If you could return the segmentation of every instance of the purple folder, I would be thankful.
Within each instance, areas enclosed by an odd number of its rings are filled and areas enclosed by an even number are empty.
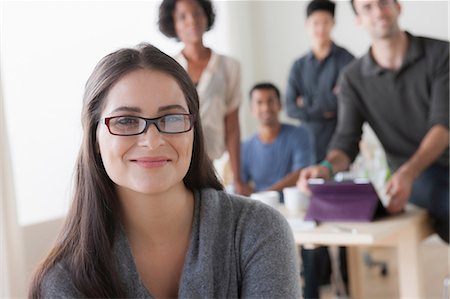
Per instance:
[[[338,221],[367,222],[372,221],[375,217],[382,216],[387,214],[373,186],[370,182],[361,180],[336,182],[337,181],[327,181],[314,179],[307,182],[312,193],[310,204],[305,216],[305,220],[324,221]]]

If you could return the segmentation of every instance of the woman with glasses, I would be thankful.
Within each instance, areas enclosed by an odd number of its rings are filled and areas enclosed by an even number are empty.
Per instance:
[[[169,38],[174,38],[184,44],[184,48],[175,58],[187,71],[190,77],[196,86],[199,95],[200,105],[200,113],[205,139],[206,151],[210,159],[215,160],[221,158],[226,149],[229,154],[230,163],[233,174],[234,186],[235,191],[240,194],[244,193],[245,184],[242,184],[240,177],[240,140],[239,107],[241,98],[240,75],[240,67],[238,62],[233,58],[219,54],[204,45],[203,40],[204,33],[211,29],[214,23],[215,15],[211,1],[207,0],[164,0],[160,6],[159,19],[159,27],[161,32]]]
[[[195,87],[182,67],[174,60],[151,45],[143,45],[135,49],[123,49],[105,56],[98,64],[87,82],[83,101],[82,120],[84,135],[76,168],[73,202],[62,231],[55,245],[35,274],[29,293],[31,298],[70,297],[196,298],[235,298],[239,297],[272,298],[296,298],[300,296],[297,265],[292,234],[284,218],[271,208],[261,203],[225,193],[204,150],[198,99]]]

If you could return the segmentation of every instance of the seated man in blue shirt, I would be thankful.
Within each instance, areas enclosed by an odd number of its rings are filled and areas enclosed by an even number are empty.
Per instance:
[[[258,132],[243,142],[241,146],[241,179],[245,184],[244,191],[245,195],[264,190],[269,190],[282,191],[283,187],[294,186],[298,178],[299,172],[304,167],[312,165],[315,161],[315,157],[313,147],[313,137],[309,130],[301,126],[297,127],[290,125],[280,123],[278,115],[281,110],[281,106],[280,93],[277,87],[270,83],[262,83],[254,86],[250,92],[250,99],[251,111],[258,123]]]

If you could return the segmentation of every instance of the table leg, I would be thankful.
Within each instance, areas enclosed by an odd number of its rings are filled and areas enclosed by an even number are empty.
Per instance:
[[[338,246],[329,246],[328,249],[331,265],[331,275],[332,281],[333,291],[335,294],[339,294],[339,297],[346,297],[347,295],[347,290],[346,290],[341,271],[340,263],[340,259],[339,252],[340,250]]]
[[[410,230],[401,235],[401,238],[398,242],[397,252],[399,276],[399,293],[401,298],[406,298],[410,299],[415,298],[425,298],[424,293],[423,280],[421,276],[419,258],[419,247],[420,241],[417,232],[413,230]]]
[[[347,249],[347,259],[348,269],[349,289],[350,297],[354,299],[358,299],[363,298],[363,272],[361,258],[361,253],[360,255],[361,250],[359,247],[353,246],[348,246]]]

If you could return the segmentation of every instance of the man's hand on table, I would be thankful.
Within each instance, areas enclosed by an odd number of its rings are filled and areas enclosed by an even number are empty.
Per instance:
[[[387,209],[390,213],[398,213],[402,211],[405,207],[410,197],[414,180],[414,175],[405,168],[401,167],[395,172],[387,182],[386,191],[387,195],[391,198]]]
[[[303,192],[310,195],[310,191],[308,187],[308,179],[317,178],[330,179],[330,171],[327,167],[320,165],[315,165],[307,167],[301,170],[298,181],[297,182],[297,187]]]

